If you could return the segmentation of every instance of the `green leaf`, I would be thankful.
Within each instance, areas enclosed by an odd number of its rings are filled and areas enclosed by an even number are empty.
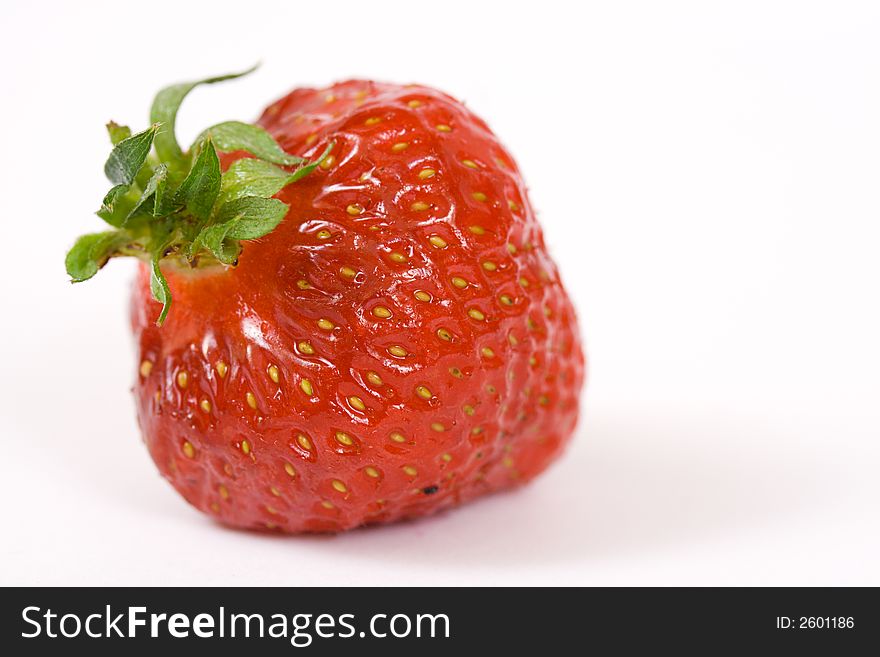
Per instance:
[[[119,202],[129,189],[129,185],[121,184],[111,188],[103,198],[101,208],[95,213],[113,227],[120,227],[126,219],[126,212]]]
[[[336,142],[330,142],[322,154],[315,160],[293,172],[288,184],[295,182],[312,173],[328,156],[334,147]]]
[[[220,196],[217,203],[222,204],[240,198],[250,196],[271,197],[288,185],[297,181],[308,175],[328,156],[334,145],[332,142],[318,159],[292,172],[286,170],[259,159],[245,158],[235,161],[222,176]]]
[[[190,171],[178,190],[177,197],[186,207],[189,212],[199,219],[204,220],[208,218],[219,193],[221,184],[221,172],[219,159],[212,142],[209,138],[203,144],[197,158]]]
[[[112,121],[111,121],[106,124],[106,128],[110,137],[112,145],[116,145],[121,141],[131,136],[131,131],[129,127],[120,125]]]
[[[235,199],[250,196],[271,197],[277,193],[290,182],[293,174],[270,163],[258,159],[244,158],[234,162],[222,176],[220,202],[225,203]]]
[[[105,232],[83,235],[75,243],[66,256],[65,263],[66,269],[73,282],[81,282],[87,280],[95,275],[117,249],[128,241],[128,235],[119,231],[109,231]]]
[[[166,279],[160,268],[160,261],[163,256],[164,247],[155,251],[151,259],[151,270],[150,283],[152,296],[157,301],[163,304],[162,309],[156,323],[159,327],[163,324],[171,307],[172,299],[170,288]]]
[[[229,265],[234,264],[240,251],[240,247],[237,241],[227,239],[227,234],[230,227],[228,224],[210,226],[202,230],[194,242],[199,247],[207,248],[219,262]]]
[[[244,240],[255,239],[263,236],[274,230],[287,213],[288,206],[277,199],[254,197],[245,197],[228,202],[220,208],[216,217],[215,224],[228,226],[226,237],[231,239]]]
[[[116,185],[130,185],[134,180],[138,172],[146,160],[159,126],[155,124],[148,129],[125,139],[116,144],[105,164],[104,171],[108,179]]]
[[[126,217],[125,224],[131,219],[141,214],[147,213],[153,216],[164,216],[167,204],[165,191],[167,183],[168,169],[166,165],[160,164],[154,171],[146,185],[139,199]]]
[[[303,162],[303,158],[286,153],[266,130],[256,125],[235,121],[228,121],[214,126],[203,132],[197,141],[207,138],[211,138],[220,152],[246,151],[261,159],[277,164],[288,165],[294,165]]]
[[[159,92],[154,99],[151,111],[151,123],[163,123],[164,128],[156,137],[156,151],[161,161],[168,163],[179,162],[182,157],[182,152],[175,135],[176,116],[182,102],[189,92],[197,86],[204,84],[211,84],[244,76],[254,71],[258,66],[254,66],[246,71],[209,78],[197,81],[178,84],[167,87]]]
[[[224,204],[217,213],[214,224],[203,229],[196,239],[195,244],[207,248],[221,263],[233,264],[240,250],[237,241],[260,238],[275,229],[287,213],[288,206],[279,200],[254,197],[243,197]]]

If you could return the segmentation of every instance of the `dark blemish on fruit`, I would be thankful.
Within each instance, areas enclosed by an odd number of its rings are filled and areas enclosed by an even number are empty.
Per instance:
[[[423,489],[423,493],[426,495],[431,495],[435,493],[439,490],[439,487],[435,485],[431,486],[429,486]]]

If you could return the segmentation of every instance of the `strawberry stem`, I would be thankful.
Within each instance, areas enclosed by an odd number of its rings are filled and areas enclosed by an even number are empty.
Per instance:
[[[84,281],[95,275],[112,257],[132,256],[150,263],[152,296],[163,305],[156,324],[162,325],[172,304],[171,293],[161,267],[163,261],[174,259],[191,266],[235,266],[241,249],[240,241],[259,238],[271,232],[283,219],[289,207],[273,196],[286,186],[310,174],[331,152],[333,143],[312,162],[285,152],[268,132],[256,125],[234,121],[223,122],[203,131],[186,152],[180,147],[174,131],[177,113],[185,97],[197,86],[238,78],[253,72],[256,66],[246,71],[166,87],[156,95],[151,110],[151,127],[138,133],[110,121],[107,126],[113,148],[103,170],[113,186],[105,195],[97,213],[113,230],[81,236],[67,254],[66,267],[73,283]],[[248,151],[253,157],[234,162],[226,172],[222,172],[217,152]]]

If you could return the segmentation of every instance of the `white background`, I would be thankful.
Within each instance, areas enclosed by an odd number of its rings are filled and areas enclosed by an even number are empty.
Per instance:
[[[731,584],[880,584],[880,257],[880,11],[874,2],[603,3],[373,2],[152,2],[144,3],[4,2],[0,11],[2,224],[0,358],[1,505],[0,580],[3,584]],[[197,90],[185,105],[179,125],[186,142],[211,121],[255,118],[264,105],[293,87],[357,76],[434,85],[468,102],[506,142],[526,175],[552,250],[579,309],[591,364],[584,419],[568,455],[533,485],[429,520],[329,537],[267,537],[222,529],[184,504],[158,475],[138,437],[130,389],[135,368],[127,321],[127,291],[134,265],[117,261],[88,285],[67,284],[62,256],[77,234],[101,229],[93,211],[108,185],[100,172],[109,148],[102,125],[109,117],[142,129],[153,92],[167,83],[243,68],[260,58],[264,67],[248,80]]]

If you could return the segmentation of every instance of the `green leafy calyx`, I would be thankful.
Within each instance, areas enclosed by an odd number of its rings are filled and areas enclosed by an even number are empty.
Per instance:
[[[163,305],[157,323],[163,324],[171,304],[171,292],[161,266],[164,261],[185,267],[230,266],[236,263],[241,250],[240,241],[256,239],[270,233],[283,219],[289,206],[272,197],[285,187],[307,176],[326,158],[334,144],[330,144],[320,157],[310,162],[284,151],[270,134],[259,126],[236,121],[222,122],[204,131],[186,152],[182,150],[175,137],[174,129],[177,112],[184,98],[194,87],[240,77],[253,70],[170,86],[157,93],[151,111],[151,127],[134,135],[129,128],[110,121],[107,128],[113,147],[103,169],[112,186],[103,199],[97,213],[112,229],[80,237],[66,256],[66,266],[73,283],[89,279],[114,256],[135,256],[150,264],[152,296]],[[238,159],[222,172],[218,152],[246,151],[253,157]]]

